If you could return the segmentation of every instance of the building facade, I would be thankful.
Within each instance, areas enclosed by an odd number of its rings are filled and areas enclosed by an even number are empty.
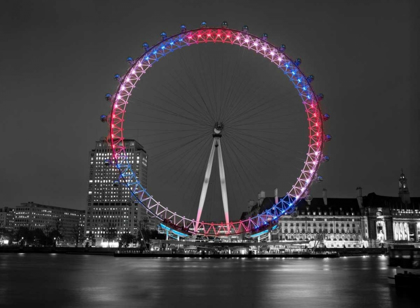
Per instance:
[[[27,202],[15,207],[14,227],[15,231],[21,227],[25,227],[31,230],[40,229],[47,233],[54,229],[58,230],[62,235],[64,240],[68,242],[73,242],[75,237],[75,232],[80,232],[79,229],[83,230],[85,218],[85,211],[67,208],[39,204],[32,202]]]
[[[141,213],[141,207],[136,201],[132,199],[130,189],[118,183],[119,171],[115,166],[112,166],[112,152],[106,140],[104,139],[96,142],[96,147],[90,151],[90,168],[88,184],[88,193],[86,215],[86,226],[85,233],[87,237],[95,238],[95,241],[110,241],[116,239],[124,233],[129,233],[135,235],[138,233],[139,221]],[[124,141],[129,162],[133,171],[136,175],[143,187],[147,188],[147,175],[148,157],[146,152],[142,145],[134,140],[126,139]]]
[[[356,198],[352,199],[334,198],[327,198],[326,190],[324,190],[322,198],[313,198],[309,197],[305,200],[301,200],[297,205],[293,213],[282,216],[279,220],[277,228],[267,235],[267,240],[277,242],[293,242],[300,243],[304,246],[311,247],[315,245],[328,248],[358,248],[367,247],[366,234],[366,223],[361,214],[361,208]],[[275,197],[266,197],[254,206],[250,213],[242,216],[247,219],[249,215],[254,215],[258,212],[262,212],[270,208],[275,204]],[[266,194],[261,191],[260,196]]]
[[[14,212],[14,208],[4,207],[5,208],[0,208],[0,228],[3,228],[10,232],[12,232],[14,231],[15,223],[14,221],[15,217]]]
[[[364,214],[369,223],[368,228],[368,237],[372,246],[393,243],[420,243],[420,197],[410,197],[407,181],[407,179],[402,172],[399,178],[399,197],[394,197],[380,196],[372,193],[363,198]]]
[[[420,198],[410,197],[406,176],[402,173],[399,178],[399,190],[398,197],[380,196],[370,192],[367,196],[362,196],[362,189],[358,186],[355,198],[328,198],[326,189],[324,189],[322,198],[313,198],[309,196],[304,200],[299,200],[293,213],[282,216],[276,229],[267,236],[268,241],[282,241],[311,244],[315,243],[327,248],[345,248],[380,247],[398,244],[410,244],[420,247]],[[266,197],[262,191],[259,195],[259,201],[252,204],[250,210],[242,214],[241,220],[254,216],[272,207],[276,201],[276,197]]]

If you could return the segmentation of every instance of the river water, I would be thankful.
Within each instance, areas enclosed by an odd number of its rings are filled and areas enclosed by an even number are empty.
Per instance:
[[[189,258],[183,259],[161,258],[152,259],[136,258],[116,258],[109,256],[96,256],[82,255],[10,253],[0,255],[0,307],[184,307],[326,307],[420,307],[419,302],[410,294],[397,295],[394,287],[388,284],[387,277],[393,273],[393,269],[387,266],[388,259],[383,256],[359,257],[347,257],[336,259],[201,259]]]

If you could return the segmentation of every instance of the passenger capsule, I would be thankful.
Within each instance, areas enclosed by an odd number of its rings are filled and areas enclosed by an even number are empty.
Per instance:
[[[187,31],[187,29],[185,25],[183,23],[180,28],[181,28],[181,32],[183,33]]]
[[[326,134],[324,140],[327,142],[331,141],[332,137],[330,136],[332,135]]]
[[[316,180],[318,181],[316,182],[322,182],[323,181],[323,177],[321,176],[317,176]]]
[[[222,24],[222,28],[228,28],[228,22],[227,21],[223,21]]]
[[[121,78],[122,77],[118,74],[115,74],[114,77],[114,79],[119,81]]]
[[[262,39],[263,41],[267,41],[268,37],[268,34],[267,33],[263,33]]]
[[[126,61],[131,64],[134,62],[132,57],[127,57]]]
[[[319,101],[323,100],[324,96],[322,93],[319,93],[317,96],[317,100]]]
[[[286,49],[286,45],[282,44],[279,49],[279,52],[284,53],[284,52]]]
[[[297,68],[301,63],[303,61],[299,58],[297,58],[294,63]]]
[[[113,184],[114,187],[119,187],[120,183],[118,180],[115,180]]]
[[[146,41],[145,43],[142,44],[144,45],[142,45],[145,51],[148,51],[149,49],[149,45]]]
[[[107,166],[111,165],[111,161],[109,159],[105,159],[104,161],[104,165]]]
[[[105,96],[105,99],[108,101],[110,101],[112,97],[113,96],[109,93],[108,92]]]
[[[200,27],[202,28],[206,28],[207,27],[207,23],[204,21],[202,22]]]
[[[314,80],[314,76],[313,75],[309,75],[307,78],[307,82],[310,83]]]
[[[107,122],[108,118],[108,116],[106,115],[101,115],[100,118],[101,122]]]
[[[249,31],[249,27],[246,25],[245,24],[242,28],[243,33],[244,32],[248,32]]]
[[[329,120],[330,116],[330,115],[326,113],[326,114],[323,115],[323,120],[325,121]]]
[[[162,40],[164,40],[168,37],[167,36],[166,32],[162,32],[161,35]]]
[[[322,162],[328,162],[330,160],[329,156],[325,155],[322,159]]]

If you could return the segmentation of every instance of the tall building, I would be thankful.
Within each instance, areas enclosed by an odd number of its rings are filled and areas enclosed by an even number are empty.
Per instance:
[[[62,234],[65,241],[70,242],[74,241],[75,233],[84,227],[85,215],[85,211],[67,208],[39,204],[32,202],[27,202],[15,207],[14,227],[16,231],[21,227],[26,227],[30,230],[40,229],[46,232],[53,229],[59,229],[58,231]]]
[[[106,140],[102,139],[96,142],[96,147],[90,151],[90,167],[88,187],[88,194],[86,214],[86,236],[92,236],[96,239],[109,240],[113,237],[117,238],[126,232],[137,236],[141,207],[138,203],[133,200],[129,189],[123,185],[117,185],[119,174],[118,169],[110,164],[112,156],[112,152]],[[124,141],[129,163],[143,187],[147,188],[147,173],[148,157],[146,152],[142,145],[134,140],[126,139]],[[115,236],[109,236],[111,229]]]

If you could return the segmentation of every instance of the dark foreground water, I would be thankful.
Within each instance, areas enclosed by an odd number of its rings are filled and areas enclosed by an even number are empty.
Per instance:
[[[0,307],[180,307],[321,307],[325,308],[334,307],[420,307],[420,302],[414,300],[412,295],[397,295],[394,287],[390,287],[386,277],[392,274],[394,269],[387,267],[387,257],[351,257],[335,259],[181,259],[161,258],[157,259],[117,258],[106,256],[95,256],[52,254],[0,254]]]

